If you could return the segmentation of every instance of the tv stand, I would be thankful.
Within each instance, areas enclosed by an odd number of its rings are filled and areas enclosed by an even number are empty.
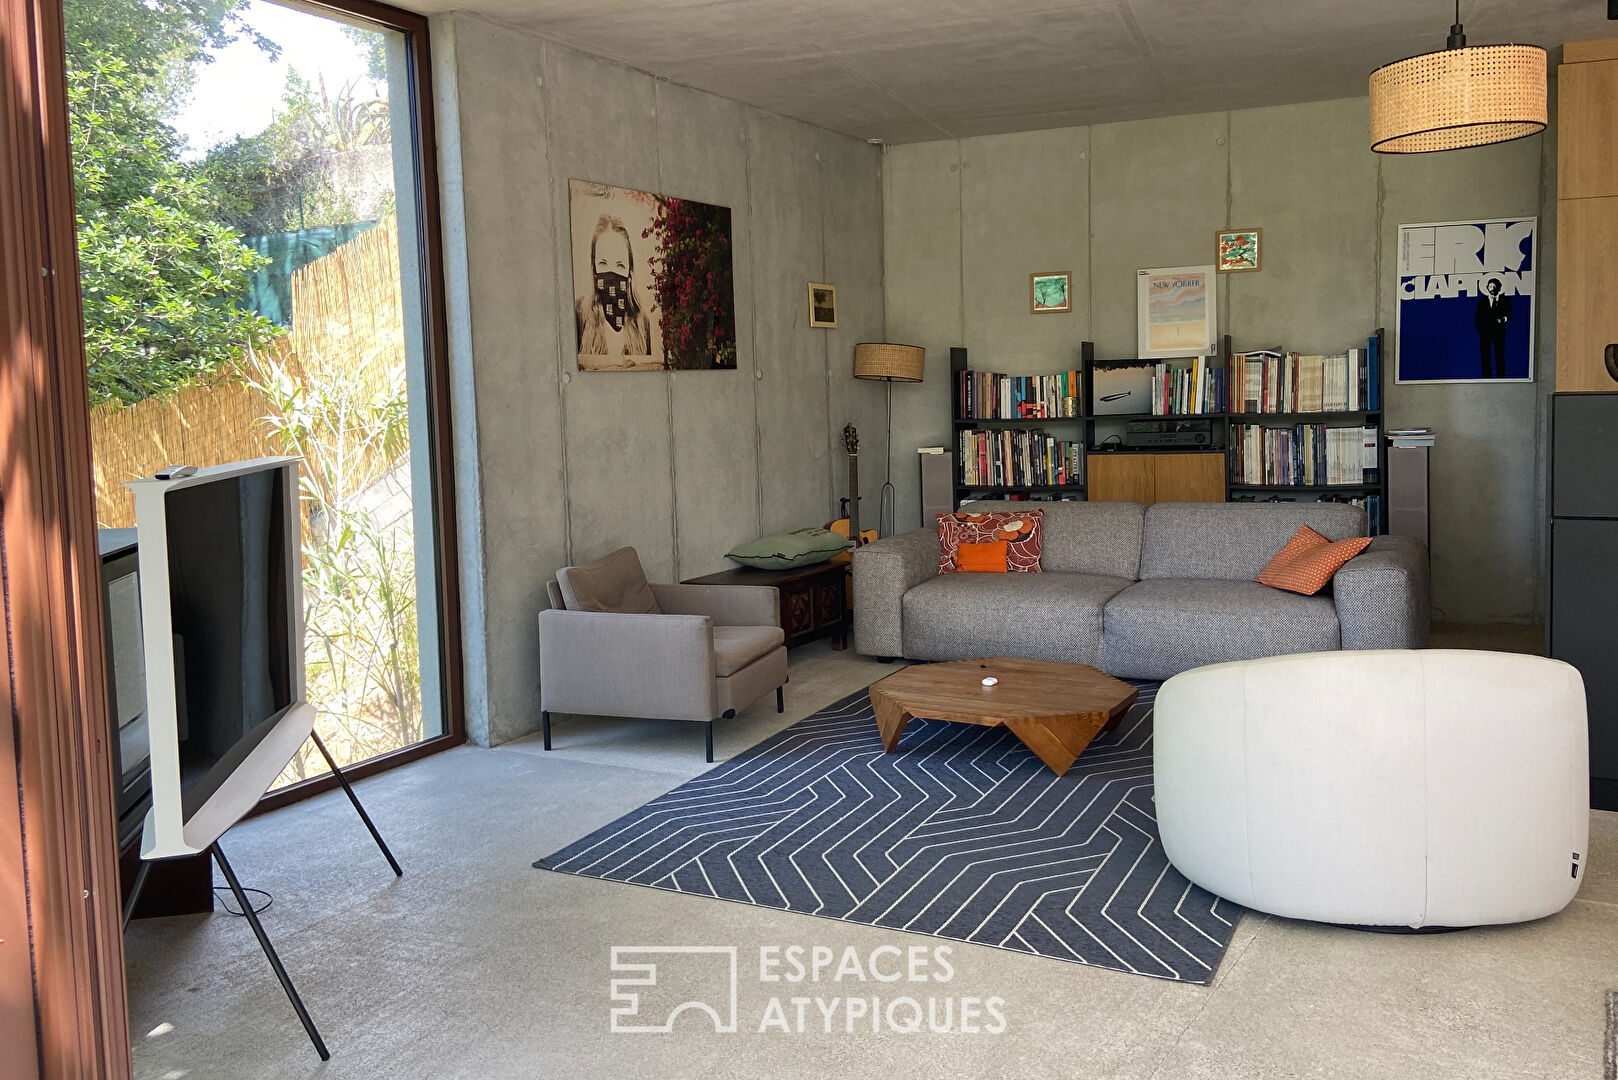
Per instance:
[[[210,855],[217,864],[239,906],[321,1060],[330,1060],[330,1053],[268,936],[252,905],[217,840],[205,851],[196,856],[160,861],[164,864],[195,864],[200,858],[203,869],[207,870]],[[396,876],[402,878],[403,870],[361,803],[352,787],[316,731],[311,731],[310,736]],[[123,921],[126,928],[156,862],[142,861],[124,908]],[[212,911],[212,872],[205,875],[208,886],[207,906],[198,910]]]

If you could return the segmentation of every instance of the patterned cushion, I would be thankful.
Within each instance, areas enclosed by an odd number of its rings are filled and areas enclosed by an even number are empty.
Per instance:
[[[1258,583],[1312,597],[1321,591],[1343,565],[1363,551],[1372,541],[1367,537],[1354,537],[1332,542],[1305,524],[1299,527],[1295,534],[1259,573],[1255,579]]]
[[[984,542],[962,542],[957,545],[956,570],[960,572],[977,572],[1006,573],[1009,569],[1007,540]]]
[[[963,542],[985,542],[1004,541],[1007,546],[1007,569],[1012,572],[1039,572],[1043,513],[1040,509],[1024,512],[996,512],[982,513],[960,512],[938,515],[940,542],[940,574],[956,572],[958,547]]]

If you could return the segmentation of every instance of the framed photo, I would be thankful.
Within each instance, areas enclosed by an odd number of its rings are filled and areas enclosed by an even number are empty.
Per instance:
[[[569,184],[576,345],[579,371],[725,370],[737,368],[730,208],[644,191],[573,179]],[[706,282],[705,288],[690,288],[690,282]]]
[[[1071,272],[1064,271],[1035,273],[1030,275],[1030,314],[1070,313],[1072,309],[1071,282]]]
[[[1400,225],[1398,238],[1395,382],[1402,384],[1479,382],[1494,383],[1533,382],[1537,263],[1537,217],[1512,217],[1484,220]]]
[[[1216,273],[1213,265],[1138,270],[1137,275],[1137,296],[1138,356],[1142,358],[1170,358],[1208,355],[1216,351],[1217,316]]]
[[[1262,229],[1258,228],[1220,230],[1216,235],[1216,271],[1222,273],[1259,271],[1261,267],[1261,241]]]
[[[810,282],[808,286],[810,323],[811,328],[835,328],[837,324],[836,289],[834,285]]]

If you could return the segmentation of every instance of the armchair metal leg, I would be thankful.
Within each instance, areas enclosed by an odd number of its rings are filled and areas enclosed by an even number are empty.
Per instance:
[[[714,759],[713,752],[713,727],[714,721],[710,720],[705,724],[706,734],[706,759],[707,763],[712,763]]]
[[[777,713],[784,713],[784,696],[783,687],[778,686],[776,690]]]
[[[547,751],[552,750],[551,739],[551,730],[550,715],[548,711],[542,710],[541,716],[542,720],[542,727],[543,749]]]

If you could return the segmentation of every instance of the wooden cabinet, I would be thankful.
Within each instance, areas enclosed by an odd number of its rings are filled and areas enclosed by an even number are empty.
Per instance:
[[[1087,454],[1087,488],[1090,501],[1130,501],[1149,505],[1159,502],[1224,502],[1226,497],[1225,476],[1225,455],[1221,453],[1137,453],[1118,452]]]
[[[1567,44],[1559,71],[1556,365],[1556,392],[1618,391],[1618,382],[1608,372],[1604,353],[1609,345],[1618,346],[1618,39]]]
[[[806,567],[783,570],[768,570],[742,567],[685,580],[684,584],[707,585],[746,585],[775,587],[780,595],[779,619],[789,648],[823,637],[832,637],[834,648],[843,649],[851,622],[851,612],[847,592],[849,569],[847,562],[825,562]]]

